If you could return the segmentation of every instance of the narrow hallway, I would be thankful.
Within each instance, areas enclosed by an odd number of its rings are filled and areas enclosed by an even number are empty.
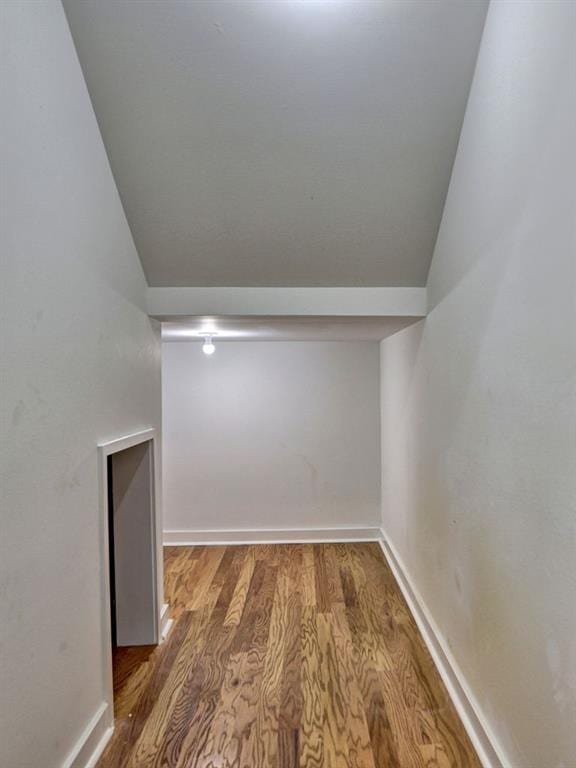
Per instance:
[[[576,768],[576,0],[1,0],[0,247],[0,768]]]

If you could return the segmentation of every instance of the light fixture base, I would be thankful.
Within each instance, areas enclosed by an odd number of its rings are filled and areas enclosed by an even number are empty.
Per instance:
[[[212,355],[215,351],[215,346],[212,341],[213,337],[218,334],[210,332],[200,332],[198,335],[205,340],[204,341],[202,347],[202,351],[207,355]]]

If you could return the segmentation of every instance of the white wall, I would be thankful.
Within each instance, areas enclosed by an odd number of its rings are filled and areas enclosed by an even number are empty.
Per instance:
[[[208,359],[197,342],[169,342],[163,344],[164,490],[164,521],[166,530],[326,528],[357,526],[379,526],[380,513],[379,378],[379,344],[370,342],[222,342]]]
[[[62,8],[57,0],[5,1],[1,4],[2,54],[2,247],[0,308],[2,376],[0,461],[2,469],[1,549],[0,764],[12,768],[54,767],[62,764],[103,699],[97,442],[150,426],[160,426],[160,343],[156,328],[144,312],[145,282],[105,154]]]
[[[575,215],[575,3],[547,2],[492,2],[429,280],[431,310],[428,319],[382,342],[383,527],[442,632],[505,756],[516,768],[570,768],[576,764],[576,659],[575,416],[576,410]]]

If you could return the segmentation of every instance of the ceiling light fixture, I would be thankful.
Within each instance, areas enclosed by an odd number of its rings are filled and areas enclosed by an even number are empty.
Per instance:
[[[200,336],[204,337],[204,341],[202,346],[202,350],[205,355],[212,355],[215,351],[215,346],[213,342],[213,337],[215,334],[211,332],[209,333],[204,332],[199,334]]]

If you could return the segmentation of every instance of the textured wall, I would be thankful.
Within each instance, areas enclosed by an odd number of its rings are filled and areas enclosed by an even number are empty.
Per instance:
[[[105,154],[62,7],[56,0],[31,2],[4,2],[1,7],[2,51],[2,246],[0,311],[2,375],[0,464],[2,496],[0,550],[2,618],[0,660],[0,764],[11,768],[60,767],[102,701],[100,533],[97,442],[160,423],[160,345],[157,330],[144,312],[145,282]]]
[[[504,753],[516,768],[568,768],[576,764],[576,608],[575,465],[576,360],[574,140],[576,121],[575,4],[548,2],[496,2],[491,5],[429,280],[431,310],[428,319],[382,342],[383,526],[441,630]]]
[[[204,356],[198,343],[173,342],[163,344],[164,476],[165,530],[280,528],[307,528],[379,525],[380,484],[379,469],[379,347],[377,343],[347,342],[221,342],[212,358]]]

